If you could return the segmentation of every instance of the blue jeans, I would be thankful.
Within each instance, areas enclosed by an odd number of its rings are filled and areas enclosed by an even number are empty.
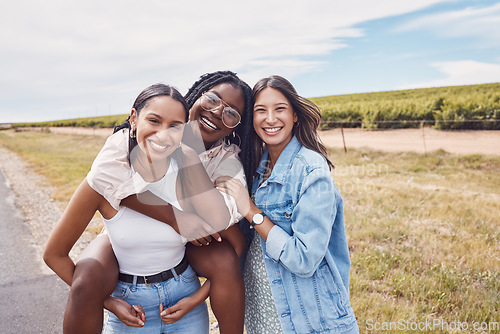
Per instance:
[[[174,333],[209,333],[209,328],[208,311],[205,303],[201,304],[174,324],[165,324],[161,319],[159,315],[159,303],[163,304],[164,309],[174,305],[181,299],[194,294],[200,287],[200,283],[193,269],[189,266],[183,273],[172,278],[164,282],[152,284],[135,284],[118,281],[117,285],[112,296],[122,299],[132,305],[138,304],[142,306],[145,312],[146,320],[144,327],[130,327],[122,323],[113,313],[109,312],[109,317],[104,329],[103,333],[109,334],[114,333],[149,333],[153,334]]]

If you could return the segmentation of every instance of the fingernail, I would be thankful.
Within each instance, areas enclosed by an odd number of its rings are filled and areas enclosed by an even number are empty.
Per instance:
[[[217,242],[221,242],[222,240],[222,238],[220,236],[217,240],[219,241]]]
[[[142,326],[144,326],[144,322],[140,321],[139,320],[139,325]]]

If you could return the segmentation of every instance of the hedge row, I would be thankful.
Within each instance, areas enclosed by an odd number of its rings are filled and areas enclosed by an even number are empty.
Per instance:
[[[419,127],[423,121],[427,125],[432,125],[437,129],[459,129],[500,130],[500,83],[492,84],[446,87],[372,93],[331,96],[311,99],[322,108],[322,128],[338,127],[341,121],[343,127],[357,127],[381,129],[386,128],[400,128]]]

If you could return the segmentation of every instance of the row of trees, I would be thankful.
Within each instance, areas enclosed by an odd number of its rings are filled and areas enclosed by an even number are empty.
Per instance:
[[[110,116],[106,116],[72,119],[62,120],[41,122],[31,123],[16,123],[12,125],[15,127],[81,127],[104,128],[111,128],[122,123],[126,119],[128,115],[112,115]]]
[[[322,128],[338,127],[341,123],[343,127],[357,127],[381,129],[386,128],[405,128],[422,126],[422,122],[426,125],[431,125],[438,129],[461,129],[496,130],[500,129],[500,83],[491,84],[445,87],[371,93],[331,96],[311,99],[323,109],[322,120]]]

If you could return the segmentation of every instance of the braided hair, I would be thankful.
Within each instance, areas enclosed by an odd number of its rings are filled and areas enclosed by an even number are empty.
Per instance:
[[[201,96],[205,92],[216,85],[224,83],[230,83],[233,87],[241,89],[245,106],[243,111],[240,125],[236,128],[235,132],[239,137],[240,143],[235,143],[235,138],[230,134],[223,140],[229,144],[234,143],[240,146],[241,150],[239,156],[243,166],[245,174],[249,192],[251,192],[253,176],[256,168],[254,149],[253,151],[253,139],[254,135],[253,126],[253,102],[252,89],[234,73],[230,71],[217,71],[219,72],[208,73],[201,76],[199,80],[194,83],[185,96],[186,101],[189,109],[191,109],[195,103]]]

